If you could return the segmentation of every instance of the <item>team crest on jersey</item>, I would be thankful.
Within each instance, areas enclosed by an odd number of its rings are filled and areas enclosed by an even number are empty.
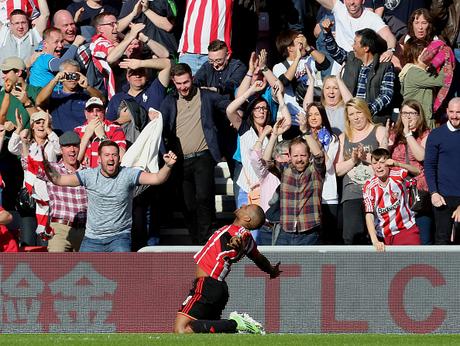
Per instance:
[[[393,205],[399,198],[399,193],[395,192],[392,192],[391,195],[391,201]]]

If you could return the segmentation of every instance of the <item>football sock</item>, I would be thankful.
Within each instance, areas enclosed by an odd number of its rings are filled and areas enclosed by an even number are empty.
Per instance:
[[[219,320],[197,320],[190,322],[190,326],[195,333],[236,333],[237,324],[234,320],[223,319]]]

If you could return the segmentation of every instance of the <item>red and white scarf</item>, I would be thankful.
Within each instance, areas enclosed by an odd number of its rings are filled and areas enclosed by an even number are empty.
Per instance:
[[[26,188],[29,193],[36,201],[36,211],[37,227],[36,232],[42,239],[47,240],[53,237],[54,233],[53,229],[49,224],[49,197],[46,182],[38,178],[37,175],[40,170],[44,170],[43,157],[39,146],[36,146],[34,152],[29,152],[27,159],[27,169],[24,176],[24,183]]]
[[[104,83],[106,88],[108,92],[108,99],[110,100],[115,93],[115,77],[109,63],[107,61],[108,53],[109,49],[114,47],[113,43],[106,38],[102,34],[98,34],[92,37],[92,42],[90,48],[92,55],[92,60],[96,68],[99,72],[103,74],[104,78]]]

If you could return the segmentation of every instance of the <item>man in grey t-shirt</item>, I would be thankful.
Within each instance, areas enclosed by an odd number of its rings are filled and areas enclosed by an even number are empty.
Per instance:
[[[52,168],[45,157],[44,161],[45,171],[48,177],[54,184],[62,186],[83,186],[87,189],[88,201],[86,232],[79,252],[129,252],[131,247],[132,201],[134,188],[138,185],[159,185],[167,180],[177,157],[173,152],[169,152],[163,156],[165,164],[158,173],[149,173],[133,168],[120,166],[119,146],[114,141],[104,141],[99,145],[98,154],[100,163],[98,167],[77,172],[71,175],[61,175]]]

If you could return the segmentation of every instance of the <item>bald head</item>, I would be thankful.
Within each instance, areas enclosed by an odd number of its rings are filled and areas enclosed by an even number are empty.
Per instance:
[[[236,218],[233,223],[235,225],[241,226],[249,230],[259,229],[265,222],[265,214],[263,210],[260,206],[253,204],[248,205],[243,205],[235,211]]]
[[[448,104],[448,107],[452,105],[453,106],[455,104],[459,104],[460,102],[460,97],[455,97],[451,99]]]
[[[447,115],[450,123],[454,128],[459,129],[460,129],[460,97],[454,97],[449,101],[447,109]]]
[[[64,37],[64,44],[70,44],[74,42],[77,32],[77,28],[75,23],[73,17],[69,11],[65,10],[58,10],[53,17],[54,26],[59,29],[62,33]]]
[[[248,204],[246,211],[248,215],[250,220],[249,220],[246,228],[251,230],[260,228],[264,223],[265,221],[265,214],[263,210],[260,206],[253,204],[249,205]]]

